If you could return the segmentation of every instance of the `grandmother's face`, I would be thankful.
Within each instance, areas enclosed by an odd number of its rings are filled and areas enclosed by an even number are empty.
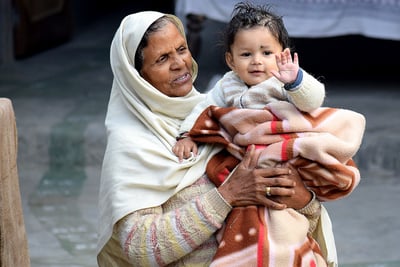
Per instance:
[[[161,92],[170,97],[175,97],[184,96],[189,93],[192,87],[192,57],[185,40],[174,24],[169,23],[160,30],[150,35],[148,41],[148,46],[143,49],[143,64],[140,72],[143,78],[146,80]]]

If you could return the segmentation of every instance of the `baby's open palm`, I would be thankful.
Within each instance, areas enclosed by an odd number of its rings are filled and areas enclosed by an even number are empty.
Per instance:
[[[287,48],[282,52],[280,53],[275,55],[276,57],[276,62],[278,67],[278,71],[271,71],[274,76],[283,83],[286,84],[292,83],[296,80],[299,69],[299,65],[298,54],[294,53],[293,61],[292,58],[291,53],[289,48]]]

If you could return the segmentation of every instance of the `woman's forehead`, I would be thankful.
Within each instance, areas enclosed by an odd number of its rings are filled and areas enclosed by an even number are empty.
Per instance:
[[[149,36],[148,47],[150,47],[157,50],[165,50],[176,49],[186,42],[185,41],[185,40],[181,33],[173,23],[168,23],[168,25],[166,25],[161,29],[160,30],[153,33]]]

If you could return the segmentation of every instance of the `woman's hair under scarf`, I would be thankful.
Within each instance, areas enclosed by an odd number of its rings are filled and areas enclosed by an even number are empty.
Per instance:
[[[140,76],[134,66],[136,49],[144,34],[151,24],[163,16],[167,16],[173,19],[185,38],[183,25],[177,17],[153,11],[145,11],[129,15],[123,19],[112,41],[110,55],[111,66],[114,77],[105,123],[107,131],[107,145],[102,168],[99,197],[99,231],[98,254],[111,237],[114,224],[128,214],[141,209],[160,205],[182,189],[190,185],[203,175],[208,161],[219,149],[208,146],[201,146],[198,155],[180,163],[172,151],[181,122],[204,96],[193,88],[185,97],[168,97],[155,88]],[[197,66],[194,61],[192,78],[197,76]]]

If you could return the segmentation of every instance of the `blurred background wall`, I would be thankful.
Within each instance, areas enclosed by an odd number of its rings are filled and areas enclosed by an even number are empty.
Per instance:
[[[0,65],[4,64],[8,64],[15,60],[22,59],[67,42],[82,30],[90,24],[100,20],[103,16],[122,8],[135,10],[142,9],[150,9],[173,13],[174,9],[174,1],[156,1],[150,0],[142,1],[114,0],[110,1],[104,0],[0,0]]]
[[[16,60],[23,59],[65,43],[72,39],[89,25],[98,21],[107,14],[123,10],[127,13],[148,9],[171,13],[175,13],[185,20],[188,13],[178,14],[176,7],[185,4],[204,5],[208,2],[220,3],[224,2],[209,0],[202,2],[195,0],[166,0],[160,1],[150,0],[142,1],[120,0],[0,0],[0,66],[10,64]],[[383,79],[399,81],[400,59],[400,40],[392,40],[388,38],[375,38],[367,37],[361,34],[344,34],[335,36],[315,36],[311,37],[292,36],[294,49],[301,55],[301,66],[317,76],[321,74],[349,79]],[[199,38],[198,43],[199,47],[191,47],[195,57],[210,51],[222,56],[217,58],[207,57],[197,58],[202,67],[206,67],[211,71],[214,66],[219,69],[224,67],[223,53],[218,46],[218,31],[223,29],[225,23],[209,17],[202,22],[202,29],[198,32]],[[394,10],[393,17],[400,19],[400,0],[392,0],[391,5],[398,5],[398,9]],[[213,43],[201,43],[201,36],[207,34],[214,34]],[[348,0],[342,2],[349,5],[355,1]],[[228,10],[225,14],[230,14],[231,10]],[[275,1],[265,1],[261,1],[267,3]],[[200,49],[205,49],[201,53]]]

